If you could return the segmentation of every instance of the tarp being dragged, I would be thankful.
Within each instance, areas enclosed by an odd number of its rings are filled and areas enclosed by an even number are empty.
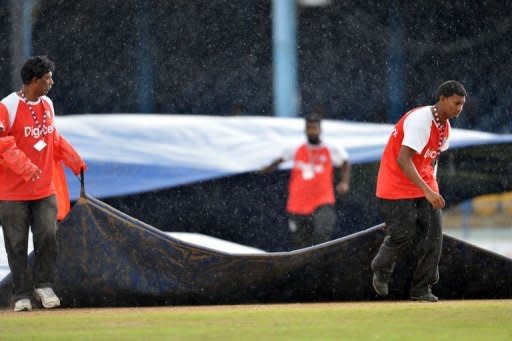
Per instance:
[[[384,227],[380,225],[333,241],[297,251],[248,255],[233,255],[194,245],[178,240],[93,198],[82,197],[73,208],[71,214],[60,226],[58,235],[59,249],[56,273],[56,290],[61,297],[63,307],[110,306],[225,304],[250,303],[343,301],[372,300],[377,299],[371,287],[370,261],[375,254],[384,236]],[[442,299],[483,298],[512,298],[512,259],[491,253],[446,235],[440,267],[441,282],[433,289]],[[406,299],[413,260],[409,260],[397,265],[390,291],[390,299]],[[9,274],[0,284],[0,306],[8,306],[11,291]]]

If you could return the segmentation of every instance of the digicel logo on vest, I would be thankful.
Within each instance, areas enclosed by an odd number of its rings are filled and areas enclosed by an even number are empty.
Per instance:
[[[24,136],[27,137],[31,136],[36,139],[44,135],[53,133],[54,129],[54,125],[52,124],[48,126],[37,127],[25,126],[24,129]]]
[[[429,148],[424,154],[424,158],[429,158],[434,159],[438,156],[438,152],[434,150],[432,150]]]

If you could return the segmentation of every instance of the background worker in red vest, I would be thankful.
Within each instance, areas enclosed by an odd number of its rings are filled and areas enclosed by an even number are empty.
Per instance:
[[[335,189],[338,194],[343,195],[349,191],[350,171],[350,164],[348,160],[348,155],[345,149],[326,146],[320,139],[321,129],[321,116],[313,114],[306,118],[305,132],[308,140],[295,150],[286,151],[283,155],[275,160],[261,171],[265,174],[276,170],[282,162],[293,160],[293,166],[290,177],[288,190],[287,211],[289,218],[289,228],[291,235],[292,248],[298,249],[330,240],[336,221],[334,183],[334,173],[333,168],[339,170],[340,180]]]
[[[378,174],[376,195],[380,200],[380,207],[388,232],[377,254],[371,263],[373,274],[373,286],[378,295],[385,296],[389,293],[388,283],[393,271],[395,263],[404,252],[412,248],[417,258],[417,263],[410,287],[411,300],[436,302],[438,298],[432,294],[431,288],[439,279],[438,267],[442,245],[441,209],[446,205],[440,193],[436,177],[437,162],[441,151],[448,149],[451,132],[449,119],[458,117],[463,108],[467,94],[462,84],[456,81],[448,81],[441,84],[437,93],[437,104],[419,107],[408,112],[398,121],[393,130],[383,153]]]
[[[76,174],[86,167],[85,163],[67,141],[57,133],[54,123],[54,109],[52,101],[46,96],[53,84],[54,63],[45,55],[28,58],[21,70],[23,85],[19,91],[11,93],[0,102],[0,223],[3,229],[6,250],[13,283],[13,296],[15,303],[14,311],[27,311],[32,309],[31,300],[32,295],[41,302],[44,308],[53,308],[60,305],[60,300],[53,291],[54,267],[57,251],[56,233],[57,229],[57,202],[55,194],[54,177],[55,163],[63,161]],[[28,273],[27,255],[29,228],[32,229],[34,245],[35,259],[32,276]]]

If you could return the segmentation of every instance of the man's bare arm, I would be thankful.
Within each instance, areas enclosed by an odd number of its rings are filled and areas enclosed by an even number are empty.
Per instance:
[[[398,157],[397,161],[400,168],[406,177],[417,186],[420,188],[425,195],[426,199],[430,202],[435,209],[442,209],[445,205],[445,201],[441,195],[433,191],[423,179],[422,179],[414,165],[412,159],[416,152],[409,147],[405,146],[401,146]]]

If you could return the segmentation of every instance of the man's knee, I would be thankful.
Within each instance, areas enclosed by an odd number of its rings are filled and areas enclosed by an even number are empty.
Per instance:
[[[389,230],[389,237],[387,240],[387,244],[392,247],[405,247],[413,243],[416,237],[416,230],[415,226],[401,227],[396,226],[396,227],[391,226]]]
[[[331,205],[327,205],[319,208],[314,212],[313,217],[313,222],[316,228],[321,228],[325,229],[330,230],[334,227],[336,220],[336,214],[334,209]]]

